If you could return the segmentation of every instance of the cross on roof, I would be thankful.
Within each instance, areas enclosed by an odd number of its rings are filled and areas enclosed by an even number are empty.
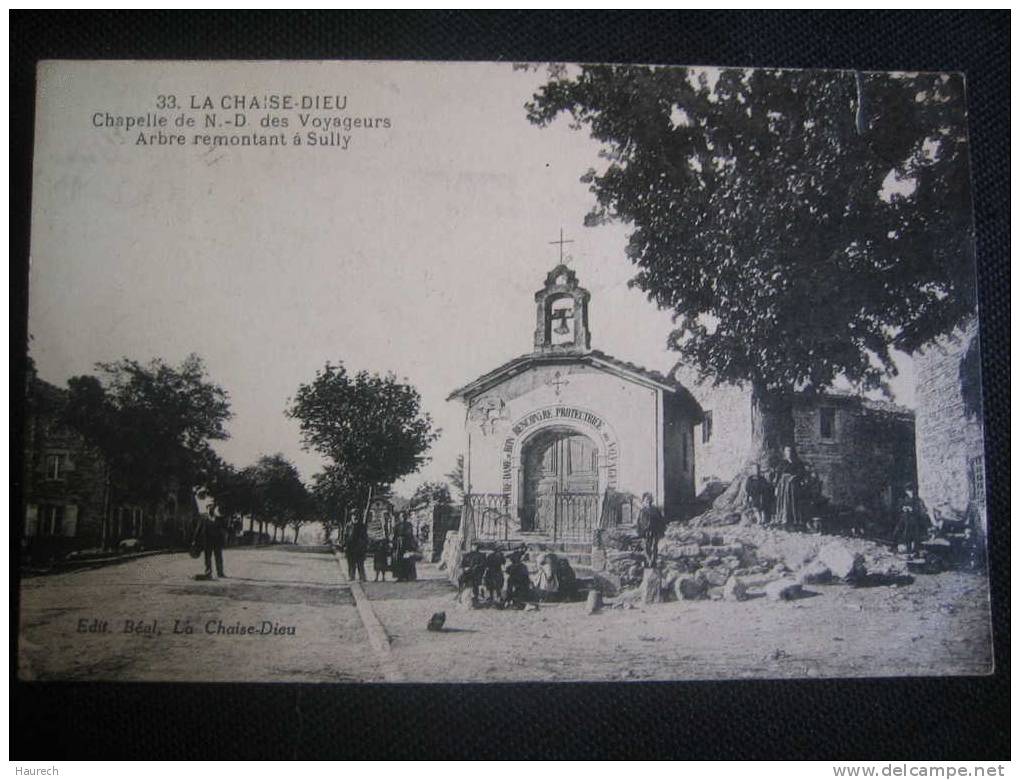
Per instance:
[[[564,232],[561,226],[559,240],[548,242],[550,244],[559,244],[559,249],[560,263],[564,263],[564,245],[567,243],[574,243],[573,240],[564,239]]]

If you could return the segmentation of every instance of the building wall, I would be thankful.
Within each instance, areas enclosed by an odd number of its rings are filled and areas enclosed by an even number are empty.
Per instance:
[[[668,521],[683,519],[690,515],[696,494],[695,487],[696,456],[694,434],[695,428],[694,421],[678,399],[673,394],[665,394],[664,403],[664,437],[665,487],[664,510]]]
[[[103,519],[107,509],[106,467],[102,456],[86,444],[82,437],[59,421],[66,401],[65,391],[36,377],[29,381],[26,429],[24,483],[26,502],[22,535],[27,548],[40,548],[41,558],[58,557],[74,550],[98,547],[103,543]],[[146,546],[161,545],[186,545],[190,539],[198,509],[193,492],[185,487],[170,492],[166,500],[152,507],[116,502],[110,508],[109,546],[115,546],[121,539],[140,538]],[[50,507],[59,507],[62,520],[59,533],[53,534],[46,519]],[[50,457],[61,457],[60,474],[55,479],[50,470]]]
[[[962,514],[972,502],[984,522],[985,508],[984,479],[984,442],[980,400],[979,344],[977,340],[977,321],[973,320],[950,337],[943,339],[915,357],[917,377],[917,446],[919,495],[929,508],[946,513]]]
[[[661,435],[662,424],[659,391],[631,382],[590,366],[565,363],[560,365],[536,367],[509,379],[472,400],[467,416],[466,479],[471,493],[512,493],[515,503],[521,479],[519,457],[521,446],[534,432],[550,425],[565,425],[589,436],[599,448],[599,491],[603,493],[607,486],[637,494],[650,491],[660,503],[664,497],[661,487],[664,471]],[[589,419],[572,419],[560,412],[589,414]],[[555,382],[564,382],[557,395]]]
[[[55,542],[59,541],[60,551],[98,545],[100,541],[105,498],[105,468],[101,458],[75,433],[58,422],[64,401],[62,390],[41,380],[32,379],[29,388],[28,418],[26,422],[25,480],[26,509],[22,534],[24,538],[38,541],[42,537],[49,537]],[[46,523],[48,507],[61,507],[62,522],[58,534],[52,534]],[[51,457],[60,457],[60,472],[54,476],[49,468]]]
[[[891,405],[864,401],[859,398],[839,395],[811,397],[799,395],[793,403],[794,445],[798,455],[821,478],[824,494],[833,504],[850,508],[862,505],[878,512],[885,511],[906,486],[916,484],[916,461],[914,451],[914,418],[909,411],[896,409]],[[732,385],[713,386],[710,380],[700,381],[693,370],[678,365],[673,377],[687,386],[703,408],[707,420],[694,428],[695,464],[695,485],[700,494],[715,483],[730,484],[753,453],[751,391]],[[821,428],[821,408],[832,409],[833,437],[823,438]],[[706,442],[706,425],[712,426]]]
[[[796,398],[793,408],[795,448],[800,459],[816,472],[821,480],[823,495],[836,505],[849,508],[861,506],[878,515],[888,513],[905,488],[916,485],[916,468],[914,452],[914,421],[911,413],[873,407],[861,399],[839,396],[801,397]],[[822,436],[822,410],[830,410],[832,424],[829,437]]]
[[[693,370],[678,366],[673,377],[689,389],[704,410],[705,418],[693,431],[695,457],[694,462],[694,488],[699,495],[714,484],[728,484],[736,475],[751,454],[751,391],[732,385],[720,385],[714,388],[710,380],[699,381],[697,374]],[[710,426],[711,434],[706,436],[706,429]]]

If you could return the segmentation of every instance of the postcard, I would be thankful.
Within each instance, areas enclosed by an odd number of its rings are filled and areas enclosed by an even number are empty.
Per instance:
[[[498,682],[984,675],[992,673],[984,446],[966,94],[962,74],[555,63],[50,61],[39,64],[34,152],[19,607],[18,673],[21,680],[277,682]]]

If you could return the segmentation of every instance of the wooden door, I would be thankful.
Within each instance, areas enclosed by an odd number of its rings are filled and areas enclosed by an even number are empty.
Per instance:
[[[527,530],[553,534],[567,501],[570,507],[571,521],[576,525],[577,501],[571,498],[575,495],[596,496],[598,488],[597,451],[592,441],[582,434],[566,431],[551,431],[539,435],[525,448],[524,459],[525,478],[522,519]]]

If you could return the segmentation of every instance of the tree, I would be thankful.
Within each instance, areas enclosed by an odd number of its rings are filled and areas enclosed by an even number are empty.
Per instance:
[[[558,69],[525,107],[531,122],[544,127],[563,111],[603,145],[604,170],[583,175],[596,200],[585,224],[617,220],[631,225],[627,254],[638,270],[631,283],[673,314],[677,325],[668,342],[681,358],[717,383],[751,385],[754,408],[753,431],[759,455],[792,442],[792,420],[785,397],[791,390],[824,390],[841,376],[862,390],[885,389],[885,381],[897,372],[890,350],[912,352],[955,327],[975,311],[974,266],[963,82],[955,75],[723,69],[714,84],[707,73],[678,67],[585,66],[573,75]]]
[[[360,492],[347,473],[334,464],[330,464],[313,476],[311,492],[324,527],[326,541],[334,529],[342,529],[351,508],[358,507],[361,500]]]
[[[163,501],[174,490],[196,491],[212,480],[221,463],[211,447],[211,441],[229,438],[224,424],[230,417],[229,398],[225,390],[208,380],[202,359],[191,354],[176,368],[157,358],[145,365],[126,358],[114,363],[101,363],[96,366],[99,376],[87,375],[72,377],[68,382],[68,402],[62,420],[102,454],[107,470],[107,494],[115,494],[117,500],[108,500],[108,514],[118,502],[130,501],[150,505]],[[103,523],[104,544],[110,543],[108,516]]]
[[[417,471],[427,460],[426,453],[438,436],[429,414],[422,412],[420,395],[413,386],[399,382],[392,374],[382,376],[362,371],[350,376],[342,363],[335,365],[327,363],[311,383],[300,385],[286,412],[289,417],[298,420],[304,448],[317,451],[330,460],[365,505],[369,497],[400,478]]]
[[[452,504],[449,487],[447,484],[439,482],[424,482],[416,488],[410,500],[409,505],[414,506],[420,503],[434,503],[444,505]]]
[[[273,539],[276,540],[278,532],[297,522],[299,527],[306,521],[310,513],[308,493],[295,466],[280,453],[272,455],[260,457],[254,465],[248,468],[246,477],[251,480],[254,487],[254,505],[261,532],[264,523],[268,522],[273,528]]]
[[[463,501],[465,496],[464,465],[464,457],[462,454],[457,456],[456,460],[456,464],[453,470],[445,475],[449,483],[456,495],[458,501]]]

